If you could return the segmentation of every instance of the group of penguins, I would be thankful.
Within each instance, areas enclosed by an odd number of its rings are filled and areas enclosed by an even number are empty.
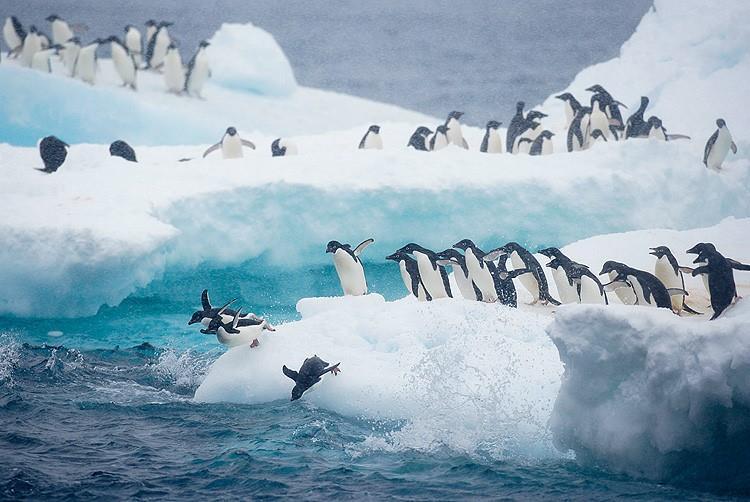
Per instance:
[[[574,261],[557,248],[551,246],[538,252],[551,260],[545,265],[551,269],[560,299],[552,298],[542,266],[533,254],[516,242],[511,242],[485,253],[469,239],[463,239],[444,251],[436,252],[411,242],[385,258],[398,263],[406,290],[422,302],[454,296],[446,267],[451,266],[461,296],[466,299],[491,303],[497,302],[517,308],[517,294],[513,279],[517,279],[533,298],[532,304],[590,303],[609,304],[607,292],[614,292],[623,304],[649,306],[670,309],[677,314],[681,313],[700,314],[685,304],[687,294],[683,273],[702,277],[713,312],[712,320],[717,318],[738,298],[733,270],[750,271],[750,266],[723,256],[712,243],[699,243],[685,252],[697,255],[693,263],[699,265],[695,268],[680,266],[670,249],[665,246],[652,247],[650,253],[656,257],[654,273],[636,269],[616,261],[606,261],[598,275],[606,275],[609,281],[603,284],[595,273],[586,265]],[[357,296],[367,294],[367,285],[360,255],[374,240],[369,238],[352,249],[351,245],[330,241],[325,252],[333,254],[333,260],[344,294]]]
[[[113,64],[124,85],[136,91],[138,71],[144,69],[162,71],[167,90],[173,93],[200,97],[203,86],[210,76],[208,57],[205,50],[210,43],[202,40],[187,66],[183,65],[179,49],[170,36],[168,29],[172,22],[150,20],[145,23],[145,36],[133,25],[126,25],[124,40],[115,35],[104,38],[97,38],[83,45],[66,21],[53,14],[45,19],[51,24],[52,39],[32,25],[27,32],[16,16],[6,18],[3,28],[3,37],[8,49],[8,57],[16,57],[23,66],[48,73],[52,72],[51,57],[57,54],[69,75],[90,84],[95,84],[98,66],[97,59],[97,50],[103,44],[109,43]]]
[[[215,335],[219,342],[229,347],[235,347],[245,345],[254,348],[260,345],[258,339],[264,331],[276,331],[268,321],[251,313],[242,313],[242,309],[234,310],[229,307],[236,299],[231,300],[220,307],[213,307],[209,297],[208,290],[203,290],[201,297],[201,309],[194,312],[187,325],[200,323],[203,327],[199,332],[209,335]],[[282,368],[282,373],[295,382],[291,395],[291,401],[299,399],[309,388],[320,381],[322,376],[328,373],[336,375],[340,372],[340,363],[330,365],[314,354],[305,360],[297,371],[290,369],[285,364]]]

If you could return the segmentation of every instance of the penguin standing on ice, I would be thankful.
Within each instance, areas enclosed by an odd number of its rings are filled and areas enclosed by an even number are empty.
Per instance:
[[[479,150],[484,153],[502,153],[502,141],[498,131],[499,128],[502,123],[495,120],[491,120],[487,122],[484,136]]]
[[[445,123],[447,130],[447,136],[449,144],[454,144],[460,147],[468,150],[469,147],[467,142],[463,136],[460,122],[460,118],[465,114],[459,111],[452,111],[448,116]]]
[[[644,114],[649,102],[649,98],[646,96],[642,96],[639,108],[627,119],[625,131],[625,139],[634,138],[642,138],[648,136],[648,127],[644,119]]]
[[[711,169],[720,170],[723,163],[730,149],[735,155],[737,152],[737,147],[728,128],[724,119],[720,118],[716,120],[717,130],[711,136],[707,142],[704,152],[703,162],[706,167]]]
[[[459,249],[464,251],[464,259],[471,281],[481,294],[481,300],[488,303],[495,303],[498,299],[498,294],[495,277],[496,265],[490,261],[484,261],[486,253],[476,246],[476,245],[471,239],[463,239],[452,246],[454,248]]]
[[[158,24],[155,20],[149,19],[144,23],[145,29],[145,33],[143,41],[146,48],[147,48],[155,34],[157,30]]]
[[[98,63],[97,56],[97,50],[100,44],[104,40],[96,39],[87,45],[80,48],[76,61],[74,74],[78,78],[87,83],[92,85],[95,83]]]
[[[667,246],[652,247],[650,254],[657,258],[655,265],[654,275],[664,284],[667,289],[685,289],[685,285],[683,273],[675,257]],[[671,295],[672,310],[679,314],[684,310],[689,313],[694,314],[700,314],[685,304],[685,295]]]
[[[694,263],[706,263],[693,270],[692,276],[707,275],[708,289],[712,308],[714,313],[710,320],[717,319],[732,302],[737,295],[736,286],[734,278],[732,266],[712,245],[711,248],[707,247],[703,247],[694,261]],[[687,251],[690,253],[693,249]]]
[[[5,42],[8,47],[8,57],[14,56],[16,57],[21,53],[25,39],[27,34],[22,25],[16,16],[9,16],[5,21],[3,28],[3,34]]]
[[[454,273],[454,278],[461,294],[466,299],[471,300],[482,301],[482,295],[481,291],[473,282],[466,263],[465,256],[460,253],[455,249],[449,248],[437,254],[439,259],[438,264],[445,266],[450,265]]]
[[[669,141],[679,139],[690,139],[690,136],[679,134],[667,134],[667,131],[663,124],[662,120],[655,116],[651,116],[648,120],[646,124],[647,137],[650,139],[662,141]]]
[[[657,277],[650,273],[630,267],[618,262],[606,261],[599,275],[610,274],[612,278],[610,283],[604,285],[606,291],[631,288],[636,296],[636,305],[653,306],[672,310],[671,295],[688,295],[683,288],[667,288]]]
[[[594,98],[601,104],[601,109],[606,115],[609,124],[608,128],[616,140],[618,140],[621,132],[625,127],[619,107],[627,108],[626,106],[613,98],[609,92],[604,89],[601,85],[595,84],[585,90],[594,93],[592,97],[592,107]]]
[[[74,37],[63,44],[62,47],[58,52],[61,56],[64,65],[67,71],[69,77],[73,77],[75,73],[76,62],[81,48],[79,37]]]
[[[137,67],[141,67],[143,58],[142,51],[143,53],[142,37],[140,31],[135,26],[128,24],[124,29],[125,34],[124,43],[125,46],[132,57]]]
[[[520,134],[517,136],[515,145],[513,147],[513,153],[529,153],[531,146],[533,142],[543,130],[540,121],[543,118],[547,117],[547,114],[536,110],[530,110],[527,114],[524,123],[520,129]],[[524,141],[528,139],[532,141]]]
[[[284,138],[277,138],[272,142],[271,147],[272,156],[275,157],[286,156],[290,156],[297,155],[298,151],[297,147],[293,142],[288,139]]]
[[[411,147],[419,151],[428,151],[427,139],[433,132],[428,128],[423,126],[419,126],[415,131],[410,138],[406,148]]]
[[[494,260],[503,255],[508,255],[514,268],[518,270],[527,269],[532,273],[521,275],[519,279],[521,283],[531,294],[533,299],[532,304],[535,304],[540,301],[545,305],[549,303],[560,306],[560,302],[555,299],[550,295],[546,278],[543,269],[535,257],[531,253],[516,242],[510,242],[490,252],[484,257],[485,261]]]
[[[117,140],[110,144],[109,151],[111,156],[115,157],[119,157],[124,159],[128,161],[137,163],[136,155],[134,150],[129,144],[121,140]]]
[[[422,281],[426,291],[434,299],[452,297],[452,295],[447,272],[443,266],[439,265],[438,261],[439,259],[436,253],[412,242],[397,251],[413,254],[416,259]]]
[[[30,67],[32,63],[34,54],[42,50],[42,42],[37,29],[33,24],[29,29],[29,32],[23,42],[21,53],[21,62],[23,66]]]
[[[46,73],[51,73],[52,69],[50,61],[51,56],[58,54],[58,49],[61,49],[63,47],[55,45],[49,48],[40,50],[34,54],[32,61],[31,68]]]
[[[364,249],[375,241],[371,238],[360,243],[357,247],[352,250],[350,244],[342,244],[335,240],[331,241],[327,244],[326,253],[332,253],[334,264],[344,295],[349,296],[361,296],[367,294],[368,290],[362,263],[359,257]]]
[[[539,251],[539,253],[552,259],[546,266],[552,270],[555,283],[562,303],[608,304],[608,298],[603,286],[598,277],[585,265],[575,262],[564,254],[557,248],[551,247]]]
[[[164,66],[164,79],[168,92],[176,94],[180,94],[185,88],[185,71],[179,50],[174,43],[170,43],[164,59],[163,68]]]
[[[201,98],[201,92],[204,85],[211,75],[206,49],[210,44],[208,41],[204,40],[199,43],[197,51],[188,63],[187,75],[185,81],[185,91],[189,94]]]
[[[529,154],[533,156],[545,155],[549,155],[553,153],[553,143],[551,139],[555,134],[548,130],[543,130],[533,141],[528,138],[522,138],[521,141],[530,143]]]
[[[516,107],[516,112],[509,125],[506,134],[506,151],[509,153],[513,153],[513,148],[516,142],[517,136],[521,134],[525,121],[523,111],[526,104],[522,101],[518,101]]]
[[[169,48],[172,43],[168,30],[168,27],[174,23],[168,22],[160,22],[156,27],[154,34],[149,40],[146,53],[146,68],[159,69],[163,64]]]
[[[358,147],[360,149],[373,149],[382,150],[383,148],[382,138],[380,136],[380,126],[376,125],[371,125],[361,140]]]
[[[429,143],[429,147],[430,151],[437,151],[442,149],[448,146],[447,127],[444,125],[438,125],[435,132],[430,138]]]
[[[494,256],[498,263],[495,263],[486,256],[484,258],[486,264],[493,266],[489,268],[492,274],[497,295],[497,300],[504,305],[517,308],[517,292],[512,279],[531,272],[529,269],[519,269],[508,271],[506,267],[507,255],[501,254]]]
[[[567,135],[567,148],[568,152],[580,151],[588,148],[589,144],[588,140],[589,138],[588,132],[591,109],[590,107],[580,107],[576,113],[568,128]]]
[[[311,387],[320,381],[322,376],[329,372],[335,376],[341,371],[339,368],[340,363],[331,366],[316,355],[305,360],[298,371],[292,370],[283,365],[282,371],[288,378],[292,379],[295,383],[291,393],[291,401],[297,400]]]
[[[130,87],[133,91],[137,89],[137,70],[138,66],[134,58],[129,51],[129,50],[118,37],[113,35],[107,39],[110,43],[112,62],[124,86]]]
[[[39,148],[40,155],[45,167],[37,170],[47,173],[52,173],[57,171],[60,166],[65,162],[67,156],[69,145],[58,138],[54,136],[47,136],[40,141]]]
[[[215,150],[221,149],[223,158],[228,159],[242,158],[243,156],[242,146],[255,150],[255,145],[251,141],[240,138],[240,137],[235,127],[228,127],[221,141],[211,146],[204,152],[203,157],[204,158]]]
[[[416,260],[407,254],[401,251],[397,251],[390,255],[386,256],[386,260],[394,261],[398,263],[403,283],[408,291],[420,301],[431,301],[432,298],[425,288],[419,272],[419,268]]]
[[[75,36],[73,32],[70,28],[67,22],[66,22],[58,16],[53,14],[47,17],[46,20],[51,23],[52,35],[52,43],[55,45],[60,45],[66,42]]]
[[[567,92],[560,95],[556,96],[555,95],[556,99],[562,100],[565,104],[566,124],[566,129],[569,128],[573,120],[578,112],[582,107],[579,101],[570,93]]]

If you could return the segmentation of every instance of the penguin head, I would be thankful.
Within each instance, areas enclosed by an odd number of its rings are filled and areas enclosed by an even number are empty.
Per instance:
[[[237,135],[237,131],[235,127],[230,126],[230,127],[227,128],[225,134],[230,136],[234,136]]]
[[[195,311],[192,315],[190,321],[189,319],[188,325],[196,324],[201,322],[204,316],[204,311]]]
[[[648,120],[647,123],[650,127],[651,128],[662,128],[663,125],[661,119],[655,116],[651,116]]]
[[[169,45],[168,46],[168,51],[175,50],[177,49],[177,45],[173,42],[175,41],[171,41]]]
[[[129,24],[124,27],[124,32],[126,33],[131,29],[135,29],[135,27],[133,25]]]
[[[604,93],[608,92],[601,86],[602,85],[596,84],[584,89],[587,91],[595,93]]]
[[[292,390],[291,397],[291,401],[293,401],[297,400],[302,397],[303,394],[305,389],[303,388],[298,384],[296,384]]]
[[[726,126],[726,123],[724,119],[720,118],[716,120],[716,124],[719,129],[720,129]]]
[[[645,109],[648,105],[650,100],[649,99],[647,96],[642,96],[641,99],[641,107]]]
[[[568,101],[574,98],[572,94],[567,92],[556,96],[554,97],[557,99],[559,99],[563,101]]]
[[[29,32],[32,33],[37,34],[38,32],[38,31],[35,25],[31,25],[29,28]]]
[[[538,251],[538,253],[549,258],[555,258],[560,255],[560,251],[558,248],[554,247],[549,247]]]
[[[669,256],[672,254],[668,247],[664,246],[659,246],[655,247],[652,247],[650,252],[648,253],[658,258],[664,257],[665,256]]]
[[[150,19],[145,22],[145,26],[148,27],[155,27],[157,26],[157,22],[155,20],[151,19]]]
[[[401,251],[397,251],[392,254],[385,257],[386,260],[395,261],[397,262],[402,260],[405,259],[405,255],[406,254]]]
[[[453,248],[460,249],[464,251],[467,249],[472,249],[476,248],[476,246],[472,240],[468,239],[462,239],[462,240],[456,243],[452,246]]]
[[[426,136],[433,133],[430,129],[424,126],[421,126],[416,129],[415,133],[424,136]]]
[[[608,141],[606,137],[600,129],[595,129],[591,134],[592,138],[596,140],[601,139],[605,141],[606,142]]]
[[[458,120],[464,115],[464,112],[457,111],[453,111],[449,113],[448,118],[448,119],[452,118]]]
[[[58,15],[54,14],[50,15],[45,20],[49,22],[53,22],[61,19]]]
[[[69,44],[71,43],[75,45],[80,45],[80,38],[76,36],[74,36],[66,42],[65,43],[65,44]]]
[[[518,101],[516,107],[517,113],[522,113],[525,106],[525,102],[521,101]]]
[[[408,254],[415,252],[420,252],[424,254],[430,255],[434,255],[435,253],[415,243],[410,243],[397,250],[399,251]]]
[[[328,243],[326,249],[326,253],[335,253],[338,249],[343,247],[343,246],[340,242],[333,240],[329,242]]]
[[[486,129],[493,129],[495,130],[499,128],[502,123],[495,120],[489,120],[486,125]]]
[[[540,133],[540,135],[544,138],[549,139],[556,134],[548,130],[545,130]]]
[[[465,261],[465,257],[454,248],[450,248],[440,252],[436,255],[438,259],[449,260],[454,260],[461,264]]]
[[[713,243],[699,243],[694,246],[686,251],[686,253],[691,254],[700,254],[706,252],[716,252],[716,249]]]
[[[199,48],[204,48],[210,46],[210,42],[209,42],[206,40],[202,40],[199,44]]]
[[[560,260],[557,258],[553,258],[552,260],[548,262],[545,266],[554,269],[560,268],[561,264]]]
[[[440,125],[436,128],[436,133],[440,133],[446,135],[447,135],[448,127],[444,124]]]
[[[519,251],[524,250],[524,249],[521,245],[514,241],[510,241],[498,249],[505,251],[508,255],[514,251],[518,252]]]
[[[527,117],[526,115],[527,120],[532,120],[541,119],[547,117],[548,115],[542,112],[536,110],[532,110],[528,112]]]
[[[370,132],[372,132],[376,134],[379,134],[380,130],[380,126],[378,125],[371,125],[368,130]]]
[[[625,267],[628,267],[620,262],[612,261],[611,260],[604,263],[601,271],[599,275],[609,274],[611,272],[618,272],[618,276]]]

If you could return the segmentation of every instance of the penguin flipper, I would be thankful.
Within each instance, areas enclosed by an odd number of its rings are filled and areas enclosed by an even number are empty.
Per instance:
[[[483,296],[481,291],[474,282],[475,281],[472,281],[472,285],[477,301],[483,301]]]
[[[353,252],[355,256],[359,256],[365,248],[374,242],[374,238],[369,238],[357,245],[353,251]]]
[[[733,140],[730,145],[731,151],[732,149],[733,154],[737,154],[737,150],[738,151],[736,143]]]
[[[667,291],[671,297],[672,296],[683,295],[688,296],[689,294],[685,289],[679,288],[667,288]]]
[[[207,289],[204,289],[201,294],[201,301],[204,312],[205,311],[211,310],[212,307],[210,301]]]
[[[682,134],[665,134],[666,138],[668,141],[680,139],[685,139],[690,140],[691,138],[690,136]]]
[[[489,252],[485,254],[481,257],[481,261],[490,262],[494,261],[503,255],[508,253],[502,248],[498,248]]]
[[[524,269],[518,269],[507,272],[507,277],[511,279],[515,278],[528,273],[532,273],[531,269],[526,268],[522,268]]]
[[[208,155],[214,151],[218,150],[221,146],[221,142],[215,144],[210,147],[204,152],[202,157],[204,158]]]
[[[320,377],[329,372],[335,375],[339,370],[340,362],[336,364],[324,369],[318,376]]]
[[[730,264],[733,269],[737,270],[746,271],[750,271],[750,265],[744,264],[738,261],[728,258],[725,260]]]
[[[708,266],[701,266],[694,269],[693,270],[691,274],[693,277],[706,273],[706,275],[709,271],[709,270]]]
[[[241,138],[241,142],[243,146],[250,148],[254,150],[256,149],[256,148],[255,144],[248,140],[242,139]]]
[[[705,146],[704,153],[703,162],[707,167],[707,160],[710,152],[718,137],[719,130],[717,129],[712,135],[707,142]]]
[[[698,315],[703,315],[703,313],[699,312],[696,311],[691,308],[684,302],[683,301],[682,309],[687,312],[691,314]]]
[[[604,290],[609,292],[626,287],[630,287],[629,283],[625,281],[613,281],[611,282],[603,285]]]
[[[289,378],[296,382],[296,381],[298,377],[299,376],[297,371],[292,370],[283,365],[282,370],[284,374],[285,375]]]
[[[463,148],[468,150],[469,148],[469,146],[465,138],[462,138],[462,144]]]
[[[450,287],[449,278],[446,270],[445,267],[439,266],[440,275],[441,275],[445,290],[448,296],[452,298],[453,297],[452,292]]]
[[[677,268],[679,269],[679,271],[683,273],[692,274],[692,273],[694,270],[693,268],[685,266],[681,266]]]

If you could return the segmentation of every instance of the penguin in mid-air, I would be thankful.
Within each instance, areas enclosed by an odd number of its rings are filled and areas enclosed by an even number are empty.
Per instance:
[[[703,162],[706,167],[720,171],[722,163],[723,163],[730,149],[735,155],[737,152],[737,147],[728,128],[724,119],[720,118],[716,120],[717,129],[710,137],[706,144],[704,152]]]
[[[249,344],[250,349],[258,346],[260,337],[264,331],[276,331],[274,327],[267,321],[254,315],[241,318],[241,307],[235,314],[230,322],[225,322],[222,317],[224,312],[220,310],[218,314],[211,320],[208,327],[200,330],[202,334],[216,335],[218,342],[231,348]]]
[[[203,39],[199,44],[198,48],[193,56],[188,63],[187,72],[185,79],[185,90],[187,94],[201,98],[201,92],[206,81],[210,78],[211,74],[208,62],[208,56],[205,49],[211,44],[207,41]]]
[[[430,301],[433,299],[426,290],[419,273],[419,268],[416,260],[406,253],[397,250],[396,252],[385,257],[386,260],[394,261],[398,263],[403,282],[408,292],[414,296],[420,301]]]
[[[636,305],[653,306],[672,310],[671,295],[688,295],[683,288],[668,288],[653,274],[630,267],[622,263],[611,261],[606,261],[599,275],[610,274],[612,278],[610,283],[604,285],[606,291],[631,288],[636,296]]]
[[[8,57],[17,56],[21,53],[25,39],[27,34],[22,25],[16,16],[10,16],[6,18],[3,28],[3,34],[5,42],[8,48]]]
[[[443,124],[436,127],[435,133],[431,135],[429,142],[429,151],[437,151],[442,149],[448,146],[447,127]]]
[[[657,258],[655,265],[654,275],[662,282],[667,289],[686,289],[682,270],[670,249],[666,246],[659,246],[651,248],[650,254]],[[684,295],[671,295],[672,310],[679,314],[684,310],[689,313],[694,314],[701,314],[692,309],[686,304]]]
[[[277,138],[272,142],[271,147],[272,157],[286,156],[290,156],[297,155],[298,151],[297,146],[293,142],[288,139],[284,138]]]
[[[639,108],[627,119],[625,131],[625,139],[636,138],[641,138],[648,137],[648,127],[646,122],[644,119],[644,114],[649,102],[649,98],[646,96],[642,96]]]
[[[124,141],[120,140],[116,140],[110,145],[109,149],[110,155],[116,157],[120,157],[128,161],[137,163],[136,155],[134,150],[129,144]]]
[[[449,144],[454,144],[460,147],[468,150],[469,147],[467,142],[463,136],[460,122],[460,118],[465,114],[459,111],[451,111],[444,124],[447,129],[446,133]]]
[[[137,90],[137,71],[138,65],[129,50],[118,37],[113,35],[107,39],[110,43],[112,62],[124,86],[130,87],[133,90]]]
[[[380,136],[380,126],[376,125],[371,125],[361,140],[358,147],[360,149],[373,149],[382,150],[383,148],[382,138]]]
[[[203,158],[204,158],[215,150],[221,149],[222,155],[224,159],[229,159],[242,158],[243,156],[242,146],[255,150],[255,145],[251,141],[240,138],[240,137],[235,127],[228,127],[221,141],[208,148],[203,154]]]
[[[223,322],[231,322],[238,311],[229,308],[230,305],[236,301],[236,298],[229,301],[221,307],[216,308],[211,305],[208,290],[204,289],[201,294],[201,299],[202,309],[194,312],[189,320],[188,325],[200,323],[205,327],[209,326],[212,319],[221,315]],[[246,318],[255,317],[254,314],[244,314],[239,317]]]
[[[52,43],[55,45],[60,45],[66,42],[75,36],[73,32],[70,28],[67,22],[62,19],[58,16],[53,14],[47,17],[46,20],[51,23],[52,35]]]
[[[322,376],[327,373],[331,373],[335,376],[341,371],[339,368],[340,363],[331,366],[316,355],[310,358],[306,358],[302,365],[298,371],[294,371],[283,365],[282,371],[288,378],[292,379],[295,383],[291,393],[291,401],[297,400],[311,387],[320,381]]]
[[[447,271],[438,262],[439,259],[436,253],[421,246],[415,243],[410,243],[396,251],[413,254],[417,262],[419,273],[426,291],[433,300],[448,297],[452,297]]]
[[[500,256],[507,254],[515,270],[527,270],[531,272],[530,274],[524,274],[519,277],[521,283],[532,295],[532,305],[540,301],[545,305],[549,303],[560,306],[560,302],[552,297],[548,289],[548,285],[544,271],[536,258],[527,250],[519,244],[515,242],[508,242],[507,244],[489,252],[484,259],[487,261],[494,261]]]
[[[546,266],[552,270],[553,279],[556,284],[561,303],[608,304],[608,297],[600,280],[587,266],[574,261],[568,257],[557,248],[550,247],[539,251],[539,253],[552,259]]]
[[[40,155],[45,167],[37,170],[47,173],[52,173],[57,171],[60,166],[65,162],[68,152],[69,145],[55,136],[47,136],[40,141],[39,148]]]
[[[343,291],[345,296],[361,296],[367,294],[368,290],[363,266],[359,257],[364,249],[375,241],[371,238],[362,242],[353,249],[350,244],[342,244],[337,241],[333,240],[328,243],[326,249],[326,253],[332,253],[334,265]]]
[[[466,299],[471,300],[482,301],[482,294],[480,289],[473,282],[466,263],[465,256],[460,253],[455,249],[450,248],[436,254],[439,259],[438,264],[445,266],[451,265],[454,273],[454,278],[461,294]]]
[[[103,40],[98,38],[86,45],[81,47],[79,51],[76,60],[74,74],[76,77],[87,83],[92,85],[95,83],[98,63],[97,60],[97,50],[100,44]]]
[[[513,149],[516,142],[516,138],[520,134],[525,123],[525,118],[523,112],[525,105],[524,101],[518,101],[516,107],[516,112],[511,121],[506,132],[506,151],[509,153],[513,153]]]
[[[429,151],[427,139],[433,132],[428,128],[424,126],[419,126],[415,131],[410,138],[406,148],[412,147],[416,150],[421,151]]]
[[[125,46],[135,62],[136,66],[140,68],[142,64],[143,54],[142,55],[143,50],[142,37],[140,31],[133,25],[127,24],[124,29],[125,34],[124,43]]]
[[[179,50],[174,43],[170,43],[163,61],[164,79],[168,92],[176,94],[180,94],[185,88],[185,70]]]
[[[491,120],[487,122],[484,136],[480,148],[480,152],[487,153],[503,153],[502,145],[502,141],[498,131],[499,128],[502,123],[495,120]]]
[[[496,280],[496,265],[490,261],[484,261],[486,253],[476,246],[476,245],[471,239],[462,239],[451,247],[464,251],[464,260],[469,277],[474,285],[479,291],[481,295],[481,300],[488,303],[495,303],[498,299],[498,294]]]

